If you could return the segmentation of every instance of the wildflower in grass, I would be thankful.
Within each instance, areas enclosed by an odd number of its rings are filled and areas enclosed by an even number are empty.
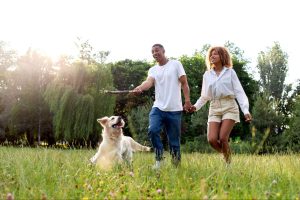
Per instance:
[[[110,191],[110,193],[109,193],[111,197],[116,197],[116,193],[114,191]]]
[[[203,195],[203,200],[208,200],[209,199],[207,195],[205,195],[204,197]]]
[[[277,194],[276,192],[276,196],[279,197],[282,195],[278,192]]]
[[[277,183],[276,179],[275,181],[274,179],[272,182],[272,185],[276,185]]]
[[[92,190],[93,189],[91,185],[89,184],[88,183],[87,188],[88,190]]]
[[[162,189],[157,189],[156,193],[157,192],[159,194],[163,193],[162,192]]]
[[[82,200],[88,200],[88,197],[83,197]]]
[[[134,177],[134,173],[132,172],[133,171],[129,172],[129,175],[132,177]]]
[[[43,200],[47,200],[47,198],[46,194],[43,193],[42,196],[41,200],[42,199]]]
[[[7,196],[7,198],[5,199],[10,200],[14,200],[14,196],[10,193],[8,193]]]
[[[102,186],[104,183],[102,180],[99,182],[99,186]]]

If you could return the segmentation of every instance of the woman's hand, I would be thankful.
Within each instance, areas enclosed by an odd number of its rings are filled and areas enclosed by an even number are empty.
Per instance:
[[[196,108],[193,104],[188,111],[190,113],[192,113],[196,111]]]
[[[252,117],[250,113],[243,116],[245,116],[245,121],[250,123],[252,121]]]

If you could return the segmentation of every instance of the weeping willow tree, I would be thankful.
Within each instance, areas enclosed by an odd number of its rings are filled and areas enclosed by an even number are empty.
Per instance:
[[[86,145],[90,142],[93,146],[99,141],[101,128],[96,121],[97,118],[107,115],[112,115],[115,103],[115,97],[100,93],[101,89],[111,89],[113,86],[112,76],[109,68],[102,64],[87,64],[83,62],[78,62],[65,66],[61,66],[62,70],[58,73],[57,77],[47,88],[44,94],[44,97],[49,106],[53,116],[54,133],[56,140],[62,141],[66,141],[75,145],[82,144]]]

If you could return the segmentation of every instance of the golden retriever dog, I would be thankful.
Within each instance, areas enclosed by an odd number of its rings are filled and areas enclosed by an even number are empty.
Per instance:
[[[102,128],[103,126],[102,137],[103,139],[96,154],[90,159],[91,163],[95,164],[102,169],[108,169],[112,167],[116,164],[120,164],[124,162],[124,161],[131,166],[132,160],[133,152],[138,151],[150,151],[150,147],[144,146],[138,143],[128,136],[123,136],[123,128],[125,124],[124,120],[119,116],[115,116],[107,117],[107,116],[96,120],[101,124]]]

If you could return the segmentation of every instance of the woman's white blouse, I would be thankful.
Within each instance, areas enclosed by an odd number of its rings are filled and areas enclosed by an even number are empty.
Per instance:
[[[224,67],[218,77],[213,69],[205,72],[203,76],[203,79],[201,95],[200,97],[194,105],[197,112],[201,107],[205,105],[207,101],[217,99],[225,98],[229,96],[236,98],[244,115],[249,113],[249,103],[248,99],[238,78],[236,73],[233,68]]]

